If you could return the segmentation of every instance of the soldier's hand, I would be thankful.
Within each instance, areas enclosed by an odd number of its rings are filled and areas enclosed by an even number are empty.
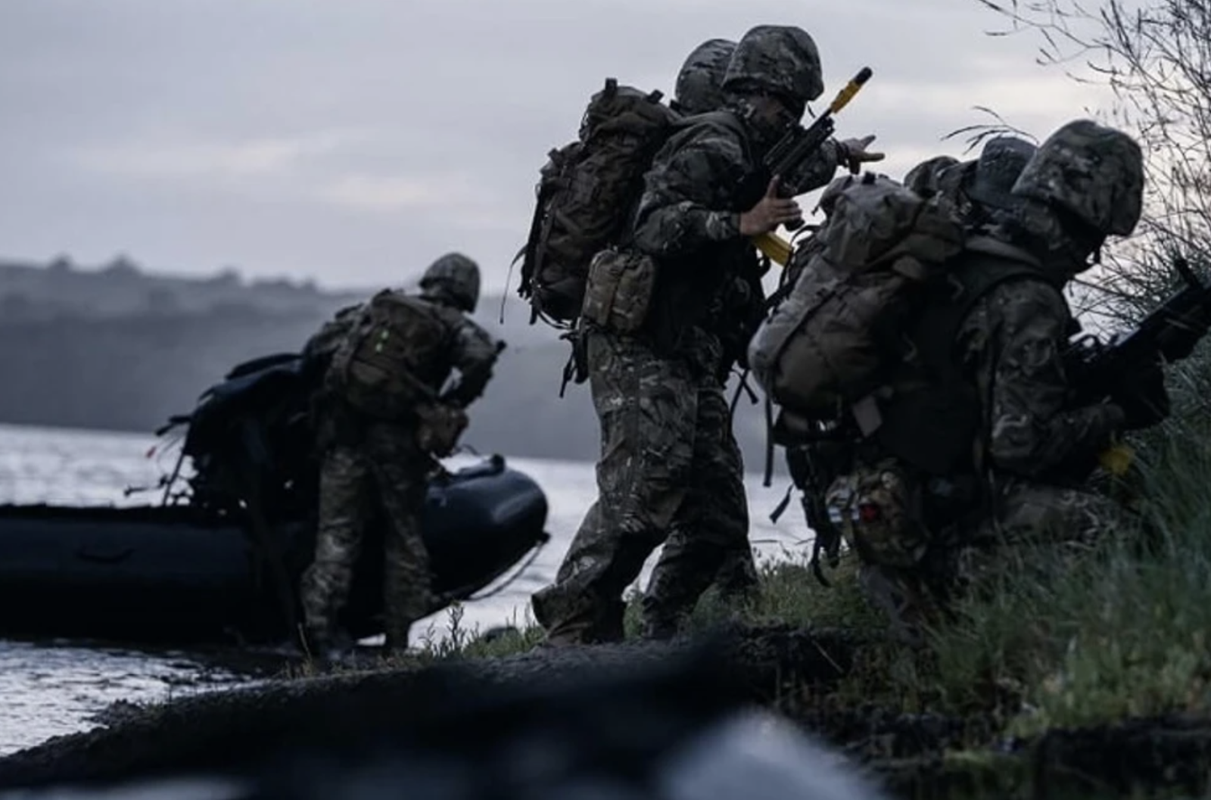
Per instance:
[[[839,166],[845,166],[851,174],[857,174],[861,169],[861,164],[880,161],[885,158],[885,154],[881,152],[871,152],[866,150],[876,138],[874,134],[863,137],[848,139],[838,142],[839,148],[838,158]]]
[[[780,176],[774,176],[768,185],[766,193],[754,207],[740,215],[740,233],[745,236],[754,236],[775,231],[780,225],[802,221],[802,213],[797,202],[791,198],[778,197],[778,188],[780,184]]]

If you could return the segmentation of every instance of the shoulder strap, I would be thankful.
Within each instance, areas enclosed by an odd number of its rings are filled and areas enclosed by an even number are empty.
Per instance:
[[[998,240],[982,236],[968,237],[964,251],[951,262],[955,267],[946,273],[943,280],[931,290],[931,298],[926,304],[927,308],[918,321],[913,339],[926,361],[944,372],[952,355],[955,338],[962,323],[980,300],[990,292],[1004,283],[1021,278],[1031,278],[1054,285],[1037,260],[1025,251]]]

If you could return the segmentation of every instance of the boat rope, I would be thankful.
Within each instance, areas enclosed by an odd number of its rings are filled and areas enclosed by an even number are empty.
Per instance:
[[[481,595],[468,597],[466,602],[473,602],[489,598],[498,594],[507,588],[519,578],[534,562],[542,550],[551,539],[547,538],[537,544],[523,564],[507,579],[501,584],[489,591]]]

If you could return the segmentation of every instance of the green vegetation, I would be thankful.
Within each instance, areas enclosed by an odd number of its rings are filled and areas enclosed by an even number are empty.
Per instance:
[[[1138,514],[1138,524],[1110,531],[1090,546],[1000,553],[1001,571],[981,592],[958,602],[953,618],[930,630],[925,647],[914,650],[878,634],[885,624],[861,599],[852,558],[847,555],[828,589],[815,582],[800,552],[763,564],[761,596],[745,608],[729,608],[715,596],[704,597],[692,623],[698,630],[732,617],[754,624],[780,622],[815,628],[859,628],[875,633],[833,695],[807,702],[859,710],[870,707],[974,722],[929,769],[947,787],[930,796],[1111,796],[1147,796],[1124,784],[1136,780],[1189,797],[1206,788],[1211,734],[1211,352],[1205,341],[1192,358],[1167,370],[1174,413],[1164,425],[1131,438],[1136,458],[1127,476],[1102,479],[1098,487]],[[1077,300],[1091,318],[1113,329],[1135,322],[1177,287],[1169,263],[1174,252],[1185,255],[1206,281],[1211,273],[1211,58],[1211,13],[1204,4],[1172,0],[1108,0],[1089,9],[1071,0],[1025,0],[1004,5],[976,0],[1024,29],[1042,33],[1044,59],[1065,67],[1088,61],[1085,79],[1110,83],[1117,103],[1101,117],[1140,138],[1150,174],[1145,213],[1135,237],[1108,250],[1101,265],[1081,277]],[[1136,726],[1137,738],[1119,738],[1117,751],[1091,736],[1078,758],[1084,779],[1060,757],[1037,787],[1040,763],[1003,752],[1006,741],[1040,742],[1064,729],[1126,729],[1129,721],[1206,720],[1198,730]],[[517,630],[489,641],[461,628],[459,612],[453,609],[447,637],[429,642],[423,660],[507,655],[532,648],[542,637],[529,618],[515,624]],[[1119,780],[1117,787],[1088,788],[1112,774]],[[632,601],[629,617],[632,634],[637,608]],[[791,692],[786,703],[803,702]]]
[[[984,596],[966,598],[956,607],[957,619],[932,629],[927,647],[916,653],[888,638],[880,639],[841,692],[880,701],[908,712],[968,713],[977,710],[1004,715],[1006,733],[1027,735],[1054,727],[1081,726],[1177,711],[1211,712],[1211,490],[1211,452],[1208,425],[1179,417],[1138,447],[1137,491],[1147,499],[1137,509],[1149,520],[1149,537],[1134,529],[1106,539],[1078,556],[1057,560],[1053,549],[1007,555],[1006,570]],[[748,607],[736,610],[709,593],[694,614],[693,627],[700,630],[735,615],[752,624],[779,622],[818,628],[855,627],[878,631],[884,624],[859,593],[852,557],[847,552],[839,569],[830,572],[831,588],[822,587],[812,577],[802,554],[788,553],[784,559],[762,564],[762,595]],[[462,626],[459,608],[450,610],[447,636],[427,642],[426,658],[474,658],[505,655],[531,649],[542,635],[529,618],[513,624],[516,629],[487,642]],[[632,601],[629,619],[632,635],[638,605]]]

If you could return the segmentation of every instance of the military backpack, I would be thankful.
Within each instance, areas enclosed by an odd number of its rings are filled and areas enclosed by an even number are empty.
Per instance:
[[[869,173],[838,178],[822,193],[821,206],[828,218],[812,238],[799,247],[791,266],[797,273],[781,301],[759,327],[748,348],[749,366],[769,398],[785,408],[815,419],[832,419],[843,404],[854,402],[879,387],[890,361],[904,354],[903,329],[925,287],[945,271],[947,263],[963,250],[965,234],[961,224],[936,202],[923,198],[889,177]]]
[[[557,327],[570,327],[581,314],[591,261],[599,252],[619,242],[643,185],[643,178],[654,156],[683,118],[661,102],[662,92],[645,93],[609,78],[601,91],[592,96],[583,116],[577,140],[551,151],[537,186],[537,200],[527,243],[518,256],[522,261],[519,295],[530,302],[533,321],[540,318]]]
[[[326,387],[356,410],[378,419],[398,420],[416,413],[419,406],[436,403],[439,389],[447,374],[452,332],[435,304],[394,290],[382,290],[369,300],[349,327],[349,331],[334,352],[326,376]]]
[[[333,356],[352,328],[353,324],[362,308],[361,304],[343,307],[315,333],[305,344],[302,354],[308,365],[308,369],[313,369],[321,373],[326,370]]]

